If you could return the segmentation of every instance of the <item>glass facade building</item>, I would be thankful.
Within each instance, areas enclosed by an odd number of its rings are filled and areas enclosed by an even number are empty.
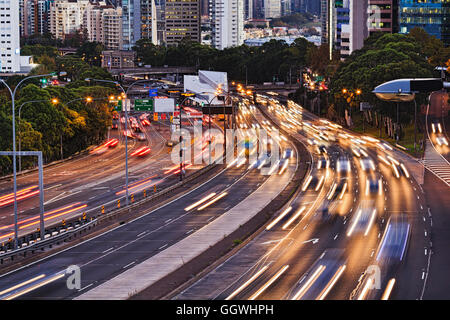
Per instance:
[[[449,46],[448,19],[450,12],[450,0],[399,0],[399,33],[409,33],[410,30],[415,27],[421,27],[428,33],[444,41]]]

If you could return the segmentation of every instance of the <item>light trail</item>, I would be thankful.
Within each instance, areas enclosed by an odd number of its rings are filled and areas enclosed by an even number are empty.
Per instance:
[[[326,268],[324,265],[320,265],[313,274],[308,280],[300,289],[294,296],[291,300],[298,300],[302,298],[303,296],[312,285],[323,272]]]
[[[335,284],[339,279],[346,268],[346,265],[341,265],[333,277],[324,289],[319,295],[316,300],[324,300]]]
[[[64,273],[52,277],[49,279],[30,287],[31,288],[24,289],[24,290],[12,295],[5,298],[4,300],[11,300],[18,297],[30,292],[36,289],[46,285],[52,282],[64,277]]]
[[[282,229],[284,230],[290,226],[303,212],[306,208],[306,206],[304,206],[298,210],[296,214],[283,225]]]
[[[396,278],[391,278],[393,279],[390,279],[384,292],[381,298],[381,300],[388,300],[392,291],[396,280],[394,279]]]
[[[227,195],[228,193],[226,192],[224,192],[218,196],[202,206],[197,209],[199,211],[200,211],[207,207],[216,202]]]
[[[248,299],[250,300],[254,300],[259,296],[271,285],[289,268],[289,265],[285,265],[282,269],[277,272],[270,280],[253,295]]]
[[[267,232],[269,230],[276,224],[292,210],[292,209],[291,205],[290,207],[286,208],[280,215],[269,224],[266,228]]]
[[[184,209],[186,211],[188,211],[194,208],[210,199],[216,195],[216,193],[212,193],[198,201],[193,204],[189,206]]]
[[[243,290],[252,282],[262,274],[268,267],[267,265],[266,265],[242,285],[226,298],[224,299],[226,300],[230,300],[233,298]]]

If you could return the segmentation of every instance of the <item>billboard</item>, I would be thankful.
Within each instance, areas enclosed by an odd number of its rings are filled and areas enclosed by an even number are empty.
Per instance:
[[[154,98],[154,108],[155,112],[162,112],[166,113],[170,112],[174,112],[174,109],[175,103],[173,98]]]

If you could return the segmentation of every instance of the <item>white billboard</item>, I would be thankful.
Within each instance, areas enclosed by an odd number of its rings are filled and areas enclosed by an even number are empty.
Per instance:
[[[158,112],[162,113],[169,112],[174,112],[174,109],[175,103],[173,98],[154,98],[154,111],[158,113]]]

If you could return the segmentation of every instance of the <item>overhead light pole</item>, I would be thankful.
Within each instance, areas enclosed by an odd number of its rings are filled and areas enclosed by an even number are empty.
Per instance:
[[[8,90],[11,96],[12,106],[12,127],[13,133],[12,131],[13,145],[13,181],[14,203],[14,248],[16,249],[18,246],[18,226],[17,221],[18,223],[17,206],[17,181],[16,158],[16,140],[15,133],[16,135],[15,128],[15,96],[20,85],[27,80],[34,78],[39,78],[53,76],[58,74],[56,73],[49,73],[51,74],[36,75],[27,77],[21,80],[16,86],[13,91],[10,87],[2,78],[0,81]],[[60,72],[61,77],[66,74],[65,72]]]
[[[416,93],[426,93],[441,90],[444,88],[450,88],[450,83],[438,78],[427,78],[423,79],[398,79],[386,82],[376,87],[372,92],[380,99],[386,101],[397,102],[397,120],[398,118],[398,102],[409,102],[414,101],[415,112],[414,113],[414,151],[416,151],[417,140],[417,104],[415,98]]]

